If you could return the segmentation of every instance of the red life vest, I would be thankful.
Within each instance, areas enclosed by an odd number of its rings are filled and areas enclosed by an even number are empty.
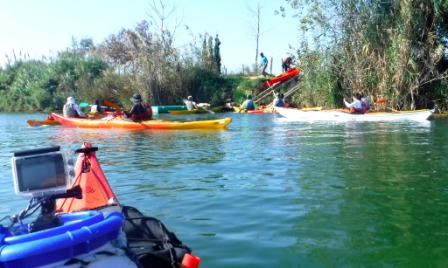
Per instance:
[[[144,102],[139,103],[143,106],[144,110],[144,112],[136,115],[137,114],[133,114],[131,117],[132,120],[135,121],[141,121],[148,120],[152,119],[152,110],[148,103]]]
[[[350,109],[350,113],[359,114],[363,114],[367,111],[367,107],[364,101],[360,100],[362,107],[363,108],[357,108],[351,107]]]

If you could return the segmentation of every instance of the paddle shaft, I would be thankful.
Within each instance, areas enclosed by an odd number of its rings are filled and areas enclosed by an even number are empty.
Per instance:
[[[110,107],[114,108],[118,111],[121,112],[122,110],[122,108],[106,99],[105,100],[104,98],[103,103],[106,105]]]

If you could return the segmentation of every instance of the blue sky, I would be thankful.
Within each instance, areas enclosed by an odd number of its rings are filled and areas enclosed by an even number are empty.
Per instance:
[[[27,53],[32,58],[40,59],[44,55],[48,57],[55,56],[57,52],[72,46],[72,37],[78,40],[85,38],[92,38],[95,44],[99,44],[112,34],[117,34],[122,28],[132,29],[142,20],[149,20],[150,6],[151,0],[16,0],[12,1],[4,1],[0,10],[0,23],[2,31],[0,35],[0,65],[5,63],[5,54],[12,58],[14,50],[17,55]],[[289,45],[298,48],[297,39],[298,32],[297,20],[291,17],[283,18],[278,15],[274,15],[274,10],[281,5],[286,5],[286,1],[258,0],[170,0],[171,5],[176,4],[176,12],[167,20],[173,24],[175,19],[181,20],[181,25],[188,25],[192,33],[196,35],[207,33],[214,36],[218,33],[221,43],[222,64],[231,72],[241,70],[242,65],[252,65],[255,59],[255,40],[249,35],[248,24],[251,16],[248,7],[255,10],[258,2],[262,8],[261,28],[263,32],[260,39],[260,49],[270,60],[273,56],[273,73],[281,73],[281,58],[290,52]],[[178,28],[175,34],[177,47],[189,43],[191,39],[183,26]]]

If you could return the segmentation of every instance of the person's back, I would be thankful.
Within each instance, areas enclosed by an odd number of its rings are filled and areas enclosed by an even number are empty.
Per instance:
[[[148,103],[144,102],[142,102],[141,96],[138,94],[134,94],[132,98],[130,99],[134,104],[130,111],[124,111],[124,113],[127,118],[131,118],[132,121],[137,122],[148,120],[152,120],[152,110]]]
[[[251,95],[247,95],[247,99],[245,100],[241,106],[240,110],[254,110],[258,109],[258,107],[254,101],[252,99]]]
[[[370,111],[371,106],[369,100],[368,102],[367,97],[366,99],[362,93],[361,94],[361,101],[364,102],[366,111]]]
[[[274,95],[276,96],[275,97],[273,102],[273,106],[276,107],[283,107],[285,104],[283,100],[283,98],[282,94],[278,93]]]
[[[77,104],[76,105],[75,98],[73,97],[69,97],[67,98],[67,102],[63,107],[63,115],[66,117],[86,117],[86,115],[82,112]]]
[[[187,100],[184,101],[185,104],[188,110],[192,110],[197,108],[197,106],[195,102],[193,101],[192,96],[188,96]]]

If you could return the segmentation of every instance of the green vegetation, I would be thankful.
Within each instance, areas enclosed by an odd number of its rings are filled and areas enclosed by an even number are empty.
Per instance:
[[[361,90],[370,100],[387,99],[389,108],[402,109],[431,108],[435,105],[446,110],[448,106],[447,58],[446,53],[448,30],[448,1],[361,1],[287,0],[288,8],[279,8],[279,13],[296,12],[300,33],[297,48],[291,48],[292,54],[297,54],[296,63],[301,68],[300,89],[285,101],[295,106],[342,107],[342,98]],[[61,52],[55,58],[38,60],[12,59],[4,68],[0,68],[1,111],[51,111],[60,109],[68,96],[76,96],[79,102],[91,102],[95,99],[107,99],[123,107],[130,106],[129,97],[138,92],[152,105],[169,105],[182,104],[182,98],[191,95],[197,102],[208,102],[215,106],[223,104],[231,96],[233,102],[242,103],[248,93],[255,95],[263,90],[261,79],[246,79],[238,74],[226,75],[222,70],[219,37],[205,34],[196,39],[200,42],[192,42],[189,48],[181,50],[173,46],[174,39],[170,31],[154,29],[148,21],[142,21],[133,29],[123,29],[97,46],[89,39],[74,41],[72,48]]]

